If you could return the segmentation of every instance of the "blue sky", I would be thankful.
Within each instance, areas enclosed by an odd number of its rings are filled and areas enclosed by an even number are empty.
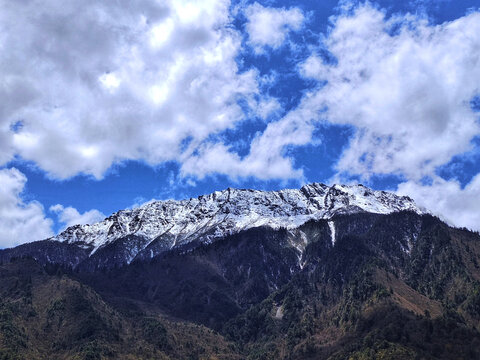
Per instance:
[[[480,4],[476,1],[379,1],[371,2],[333,1],[203,1],[129,2],[87,1],[83,3],[48,1],[13,2],[0,0],[0,97],[0,248],[48,237],[70,225],[97,221],[116,211],[154,199],[187,198],[230,187],[272,190],[313,182],[336,183],[362,183],[376,189],[384,189],[406,194],[453,225],[480,229],[480,55]]]

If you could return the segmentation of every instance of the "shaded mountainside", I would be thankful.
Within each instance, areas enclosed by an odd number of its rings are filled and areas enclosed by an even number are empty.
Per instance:
[[[350,234],[337,240],[334,248],[322,254],[317,250],[318,257],[300,273],[296,274],[288,284],[225,325],[223,332],[241,343],[245,352],[255,359],[272,359],[276,357],[291,359],[472,359],[480,358],[479,316],[478,270],[473,256],[467,257],[465,250],[478,249],[478,236],[464,231],[451,229],[432,217],[417,218],[408,213],[379,218],[364,234]],[[383,233],[394,234],[392,224],[400,224],[406,230],[419,230],[415,244],[410,253],[400,252],[393,245],[395,239],[390,236],[382,243]],[[399,236],[397,246],[401,249],[403,236]],[[357,218],[356,224],[364,222]]]
[[[151,258],[139,258],[129,264],[115,263],[116,249],[110,248],[112,266],[105,267],[81,265],[93,260],[77,249],[70,252],[69,243],[63,243],[57,248],[48,241],[29,244],[11,250],[0,269],[1,308],[0,323],[0,358],[62,359],[153,358],[189,359],[480,359],[480,249],[480,238],[477,233],[452,228],[433,216],[412,211],[402,211],[389,214],[360,212],[335,215],[327,219],[313,219],[295,228],[256,227],[225,236],[214,241],[176,247]],[[31,256],[39,261],[27,258],[11,261],[13,250],[16,257]]]
[[[107,303],[93,290],[58,270],[53,274],[48,274],[45,269],[32,259],[19,259],[0,267],[0,359],[166,359],[212,358],[216,354],[223,359],[241,359],[233,353],[234,345],[224,340],[222,336],[207,328],[194,324],[178,321],[172,321],[154,312],[144,312],[133,302],[128,302],[128,312],[123,308],[116,309]]]

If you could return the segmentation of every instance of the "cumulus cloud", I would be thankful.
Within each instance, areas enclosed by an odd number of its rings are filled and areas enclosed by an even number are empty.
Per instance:
[[[416,202],[444,220],[453,225],[460,227],[464,227],[475,230],[480,230],[480,207],[478,199],[480,199],[480,174],[473,178],[469,184],[462,188],[458,181],[454,180],[447,181],[437,176],[430,185],[423,185],[417,182],[411,181],[400,184],[396,192],[402,195],[407,195],[413,198]]]
[[[284,42],[287,36],[290,31],[298,31],[302,28],[305,18],[301,10],[297,8],[291,8],[289,9],[264,7],[258,3],[254,3],[245,9],[245,14],[247,18],[246,29],[249,36],[249,42],[254,48],[256,52],[260,53],[263,51],[263,47],[267,46],[275,49],[280,47]]]
[[[106,217],[103,213],[95,209],[87,211],[82,214],[78,212],[78,210],[72,207],[65,207],[59,204],[57,204],[50,207],[49,210],[55,213],[58,217],[59,222],[63,224],[65,228],[75,225],[79,225],[92,224],[98,222],[102,220]]]
[[[470,107],[470,100],[480,92],[480,36],[480,13],[475,12],[454,21],[435,26],[429,24],[425,19],[410,15],[398,15],[386,20],[384,12],[367,4],[352,9],[334,19],[333,27],[323,41],[322,50],[329,52],[334,61],[328,61],[314,54],[301,65],[302,76],[316,79],[327,84],[305,98],[303,105],[322,112],[322,116],[332,123],[353,125],[358,130],[337,165],[338,171],[361,175],[367,178],[373,174],[398,173],[415,180],[433,174],[437,167],[448,162],[453,156],[470,150],[472,138],[480,133],[480,127],[476,115]]]
[[[228,174],[231,178],[254,177],[261,180],[276,179],[295,179],[302,181],[304,177],[302,169],[295,168],[294,159],[287,154],[288,147],[305,145],[313,142],[312,135],[314,125],[312,120],[314,116],[309,109],[299,109],[294,116],[287,116],[279,121],[269,123],[263,133],[257,135],[252,141],[248,155],[241,157],[224,144],[208,144],[200,148],[197,154],[189,158],[182,164],[181,171],[182,175],[193,175],[202,179],[205,175],[219,173]]]
[[[155,164],[170,160],[180,161],[191,153],[208,136],[234,126],[245,117],[238,100],[255,108],[258,100],[257,73],[253,70],[240,73],[235,60],[241,45],[241,35],[230,26],[229,1],[169,1],[155,2],[144,0],[130,2],[92,1],[58,3],[53,0],[15,2],[0,0],[0,95],[2,102],[0,109],[0,166],[18,155],[35,163],[54,177],[66,178],[82,172],[100,178],[112,163],[127,159],[140,160]],[[187,138],[190,146],[184,147]]]
[[[374,174],[397,174],[413,180],[434,174],[437,167],[449,162],[452,157],[470,150],[472,139],[480,133],[478,115],[471,109],[470,100],[479,93],[480,73],[480,13],[475,12],[451,22],[433,26],[423,18],[407,14],[386,19],[385,12],[367,4],[346,10],[332,21],[332,27],[317,50],[299,66],[301,76],[318,80],[318,87],[305,93],[299,105],[279,120],[269,123],[265,131],[253,139],[248,156],[241,157],[225,144],[213,144],[201,147],[197,153],[182,165],[182,173],[200,175],[218,172],[234,176],[256,176],[260,178],[302,178],[303,172],[288,155],[288,148],[320,141],[313,138],[315,123],[322,122],[354,126],[355,133],[336,165],[339,174],[358,175],[367,179]],[[328,59],[319,55],[329,53]]]
[[[51,228],[53,224],[52,220],[45,217],[43,206],[39,203],[35,201],[26,202],[22,199],[22,195],[27,179],[24,174],[15,168],[0,169],[0,248],[11,247],[24,243],[42,239],[49,237],[53,235]]]

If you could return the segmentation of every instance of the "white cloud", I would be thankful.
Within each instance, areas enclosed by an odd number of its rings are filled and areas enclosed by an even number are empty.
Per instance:
[[[475,230],[480,230],[480,174],[473,178],[463,189],[456,180],[447,181],[441,178],[436,177],[431,185],[423,185],[413,181],[406,182],[399,185],[397,192],[402,195],[407,195],[411,197],[419,204],[449,223],[459,227],[465,227]]]
[[[258,3],[254,3],[245,9],[245,13],[247,17],[246,29],[249,36],[249,41],[257,53],[263,52],[263,47],[268,46],[274,49],[279,48],[284,42],[287,36],[290,31],[299,31],[302,27],[305,19],[301,10],[297,8],[284,9],[264,7]]]
[[[248,155],[242,158],[223,144],[208,144],[200,148],[197,155],[191,157],[182,164],[181,172],[184,176],[193,175],[202,178],[206,175],[218,173],[226,174],[232,178],[239,178],[254,177],[261,180],[276,179],[296,179],[303,182],[303,170],[295,168],[294,159],[288,156],[286,150],[288,146],[301,146],[312,142],[313,123],[311,122],[312,114],[306,109],[301,115],[297,113],[295,117],[288,116],[279,121],[268,124],[264,132],[256,136],[252,141]]]
[[[303,178],[303,172],[288,155],[287,149],[292,146],[300,146],[319,141],[312,136],[316,121],[352,125],[357,130],[336,166],[339,173],[356,174],[368,179],[373,174],[400,174],[409,179],[417,180],[427,175],[432,175],[438,166],[449,162],[453,156],[470,150],[472,138],[480,133],[478,117],[470,107],[470,99],[480,92],[480,13],[476,12],[442,25],[432,26],[423,19],[408,14],[386,19],[384,12],[365,4],[337,17],[320,47],[332,54],[336,61],[327,62],[314,54],[298,67],[303,76],[317,79],[322,86],[305,93],[298,107],[278,121],[269,123],[267,129],[252,141],[248,156],[240,157],[224,144],[208,145],[201,148],[198,153],[183,164],[182,173],[200,176],[217,172],[235,177],[256,176],[262,179],[277,178]]]
[[[36,0],[16,2],[0,0],[0,95],[2,102],[0,109],[0,167],[17,155],[34,162],[53,177],[66,178],[83,172],[101,178],[112,163],[128,159],[156,164],[171,160],[179,161],[210,135],[234,126],[245,117],[237,102],[240,98],[255,108],[259,100],[256,71],[239,72],[235,59],[241,47],[241,35],[230,27],[229,0],[193,1],[151,1],[119,2],[86,0],[80,3]],[[186,153],[182,153],[182,142],[187,138],[193,139]],[[22,128],[14,132],[10,127],[20,120]]]
[[[50,207],[49,210],[57,215],[60,223],[64,224],[64,228],[66,228],[74,225],[78,225],[93,224],[102,220],[106,217],[103,213],[95,209],[87,211],[82,214],[79,213],[78,210],[72,207],[65,207],[59,204],[57,204]]]
[[[15,168],[0,169],[0,248],[11,247],[24,243],[42,239],[49,237],[53,235],[51,228],[53,224],[52,219],[45,218],[43,206],[39,203],[35,201],[26,202],[22,199],[22,195],[27,179],[24,174]]]
[[[262,119],[266,120],[268,117],[279,112],[282,108],[281,104],[275,99],[271,98],[267,98],[262,101],[258,103],[256,110],[257,115]]]
[[[338,171],[362,175],[367,178],[374,173],[381,174],[398,173],[412,179],[419,179],[426,175],[431,175],[438,166],[447,163],[455,155],[469,150],[474,136],[480,133],[478,115],[471,110],[469,102],[480,90],[480,13],[476,12],[452,21],[434,27],[425,20],[408,14],[386,19],[384,12],[374,8],[367,3],[335,19],[331,30],[325,38],[322,46],[336,58],[337,62],[326,62],[314,54],[301,66],[301,72],[304,76],[326,81],[326,85],[303,99],[303,106],[322,112],[323,117],[333,123],[354,125],[357,131],[337,165]]]

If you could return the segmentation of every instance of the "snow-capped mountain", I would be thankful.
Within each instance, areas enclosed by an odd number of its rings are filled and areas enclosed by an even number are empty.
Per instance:
[[[266,191],[235,189],[231,188],[195,198],[178,201],[171,200],[150,202],[134,209],[120,211],[96,224],[69,227],[65,231],[50,239],[71,244],[76,244],[91,249],[90,255],[120,239],[129,238],[127,246],[126,262],[133,260],[137,254],[148,250],[150,257],[167,250],[193,242],[207,242],[251,228],[265,226],[277,229],[281,227],[293,229],[312,219],[329,219],[338,214],[349,214],[361,212],[384,214],[405,210],[409,210],[420,214],[424,212],[408,197],[402,197],[383,191],[374,191],[362,185],[334,185],[330,187],[324,184],[314,183],[298,189],[289,189],[277,191]]]
[[[97,224],[72,227],[55,238],[23,244],[15,248],[0,250],[0,293],[9,295],[16,307],[21,305],[21,326],[39,323],[28,334],[41,334],[51,343],[66,337],[77,341],[79,332],[90,331],[89,339],[111,339],[98,330],[119,333],[107,323],[127,329],[121,346],[128,342],[133,332],[142,343],[142,355],[165,331],[142,330],[145,322],[139,314],[146,309],[149,319],[168,317],[180,331],[200,328],[179,326],[177,321],[186,321],[216,329],[234,339],[265,339],[264,334],[268,334],[268,348],[278,339],[279,349],[272,357],[285,350],[286,341],[298,341],[324,336],[325,332],[342,334],[353,329],[335,348],[360,337],[358,344],[389,343],[393,339],[409,342],[390,358],[411,357],[413,346],[419,346],[419,358],[425,355],[425,343],[433,349],[431,354],[441,354],[445,347],[433,342],[439,333],[444,344],[462,344],[470,349],[477,349],[480,340],[478,300],[480,251],[480,236],[465,229],[452,228],[437,218],[418,209],[409,198],[370,190],[362,186],[327,186],[313,183],[300,189],[269,192],[231,189],[184,201],[156,201],[131,210],[121,211]],[[307,351],[302,350],[290,358],[301,359],[319,347]],[[313,358],[331,358],[330,354],[320,350]],[[462,358],[478,359],[477,353],[467,352]],[[120,307],[118,312],[108,309],[106,305]],[[142,334],[153,333],[144,341]],[[243,352],[234,358],[247,358]],[[457,358],[453,353],[444,359]],[[349,358],[342,353],[338,358]],[[415,337],[404,336],[414,332]]]

